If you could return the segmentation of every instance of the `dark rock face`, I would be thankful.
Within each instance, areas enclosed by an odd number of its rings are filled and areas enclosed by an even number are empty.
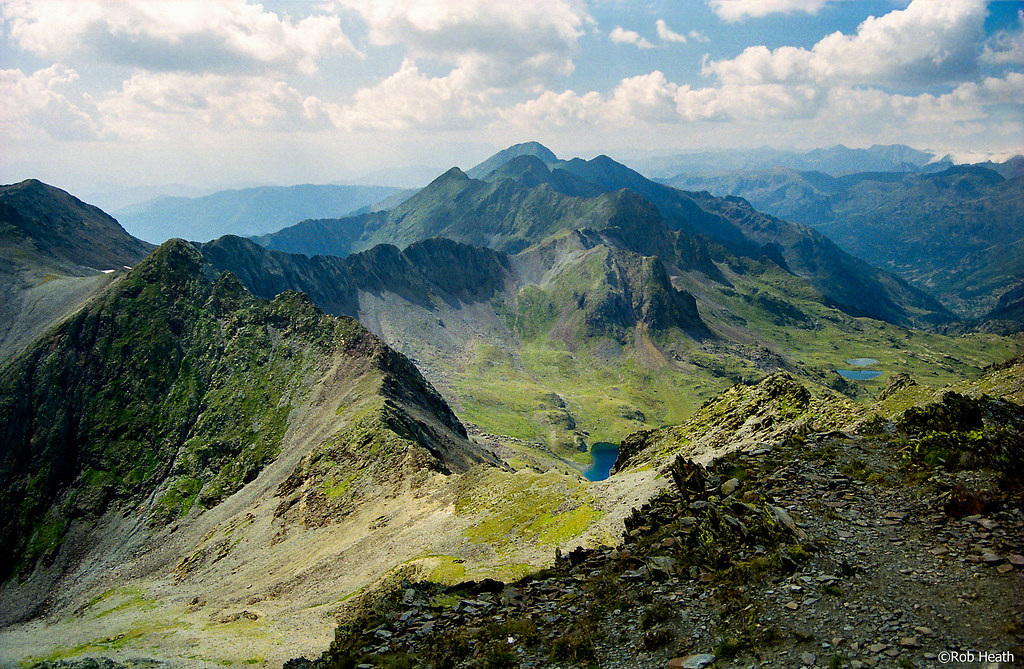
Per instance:
[[[443,238],[434,238],[412,244],[403,252],[410,262],[431,284],[440,288],[445,292],[468,302],[486,300],[503,288],[510,268],[508,259],[504,254],[478,247],[474,247]]]
[[[359,311],[358,292],[363,291],[379,295],[386,292],[394,293],[417,305],[430,308],[430,296],[434,294],[447,301],[485,301],[504,287],[509,270],[508,259],[501,253],[444,239],[430,239],[412,245],[404,251],[386,244],[343,258],[331,256],[306,256],[269,250],[239,237],[226,236],[217,240],[196,246],[214,267],[236,274],[243,284],[257,296],[268,299],[288,289],[303,292],[322,308],[332,314],[355,316]]]

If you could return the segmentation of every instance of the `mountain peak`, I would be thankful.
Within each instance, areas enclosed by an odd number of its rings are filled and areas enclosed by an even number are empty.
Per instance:
[[[16,184],[0,186],[0,223],[12,225],[20,239],[32,246],[35,252],[51,260],[98,269],[116,268],[134,263],[144,257],[152,247],[128,234],[117,221],[96,207],[85,203],[65,191],[35,179],[28,179]]]
[[[455,181],[459,182],[468,180],[469,176],[458,167],[453,167],[448,170],[433,180],[429,186],[450,181]]]
[[[514,158],[525,155],[535,156],[547,164],[557,163],[558,159],[555,154],[538,142],[532,141],[513,145],[500,151],[466,172],[471,178],[478,179],[484,177]]]

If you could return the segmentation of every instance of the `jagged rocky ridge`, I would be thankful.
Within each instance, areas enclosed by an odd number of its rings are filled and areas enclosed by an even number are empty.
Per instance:
[[[514,583],[470,582],[448,587],[394,577],[384,588],[353,605],[330,648],[317,660],[297,659],[286,664],[290,669],[363,666],[488,667],[599,666],[613,668],[701,667],[730,662],[775,667],[830,664],[857,668],[935,662],[941,651],[985,647],[1020,656],[1024,635],[1019,579],[1024,568],[1024,494],[1021,487],[1021,452],[1014,449],[1009,459],[984,457],[1002,451],[999,441],[1009,434],[1020,442],[1024,408],[1007,400],[947,393],[938,401],[903,411],[892,420],[863,414],[852,431],[814,431],[820,423],[803,406],[780,418],[787,431],[763,431],[763,441],[701,465],[679,455],[667,460],[664,471],[672,482],[666,490],[627,519],[621,543],[557,555],[554,566]],[[808,390],[775,375],[741,401],[723,400],[724,415],[751,416],[750,406],[810,397]],[[927,435],[969,433],[979,426],[994,439],[975,442],[976,459],[934,458]],[[914,385],[893,388],[890,400]]]
[[[361,500],[384,494],[403,483],[404,471],[462,471],[476,463],[501,464],[496,458],[468,441],[464,427],[413,365],[351,319],[326,316],[300,294],[288,291],[269,302],[255,298],[229,273],[218,274],[191,245],[172,239],[78,313],[60,325],[0,373],[0,479],[1,539],[8,548],[0,561],[0,574],[4,578],[5,622],[35,612],[51,587],[89,553],[88,529],[119,515],[151,527],[140,535],[153,537],[214,507],[255,478],[289,448],[310,448],[289,478],[289,493],[316,500],[314,481],[345,480],[347,488],[319,513],[308,511],[306,524],[327,523]],[[338,407],[327,419],[298,410],[311,402]]]

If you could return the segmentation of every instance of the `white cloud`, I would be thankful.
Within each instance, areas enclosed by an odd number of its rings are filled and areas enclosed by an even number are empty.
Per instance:
[[[120,0],[113,2],[102,0],[9,0],[1,7],[10,38],[21,48],[40,56],[58,59],[84,55],[104,62],[129,65],[155,71],[222,72],[250,71],[272,67],[298,70],[308,74],[316,71],[319,61],[328,55],[357,54],[351,42],[343,33],[338,16],[319,14],[295,21],[241,0]]]
[[[169,139],[177,133],[201,133],[208,131],[266,130],[280,132],[324,129],[332,126],[331,114],[336,107],[311,96],[305,96],[282,81],[263,76],[238,77],[215,74],[196,74],[173,72],[147,73],[140,71],[124,82],[120,90],[112,92],[96,104],[109,126],[118,128],[119,134],[126,139]]]
[[[571,0],[522,0],[514,4],[480,0],[453,2],[414,0],[343,0],[346,5],[358,11],[367,23],[369,41],[378,46],[401,45],[406,52],[400,69],[378,83],[357,90],[350,104],[340,106],[330,115],[337,126],[348,130],[365,129],[390,130],[413,128],[439,129],[444,128],[466,129],[494,112],[492,99],[511,91],[540,90],[551,78],[570,74],[574,68],[572,59],[583,25],[591,21],[580,4]],[[427,74],[439,63],[450,68],[444,75]]]
[[[627,44],[634,45],[642,49],[649,49],[654,48],[654,45],[635,31],[627,30],[617,25],[609,34],[609,38],[613,43],[620,44]]]
[[[711,61],[704,66],[704,74],[714,74],[724,83],[813,82],[928,84],[966,79],[975,72],[984,36],[983,25],[986,13],[984,0],[914,0],[906,9],[894,11],[880,17],[870,17],[861,23],[854,36],[836,32],[825,37],[809,49],[785,46],[771,51],[763,46],[748,47],[737,57],[727,60]]]
[[[668,81],[662,72],[655,71],[649,74],[623,79],[617,86],[607,104],[610,114],[619,119],[630,119],[643,122],[658,123],[675,122],[678,118],[675,98],[679,86]]]
[[[664,42],[675,43],[686,43],[687,39],[685,35],[675,32],[669,28],[666,22],[662,19],[656,19],[656,29],[658,37]]]
[[[95,109],[90,107],[87,100],[76,103],[60,91],[79,79],[75,71],[59,65],[54,65],[27,76],[19,69],[0,70],[0,111],[0,135],[12,139],[29,139],[40,135],[59,140],[96,140],[101,134],[101,127],[96,118]]]
[[[708,0],[708,4],[717,15],[724,20],[731,22],[739,21],[749,17],[757,18],[776,13],[791,13],[796,11],[815,14],[826,4],[828,0]]]
[[[533,99],[518,103],[509,108],[498,110],[498,119],[496,125],[509,125],[524,128],[558,127],[565,128],[591,127],[608,119],[605,97],[593,90],[581,96],[570,89],[561,93],[545,91]]]
[[[456,70],[444,77],[429,77],[421,73],[412,59],[406,59],[396,73],[374,86],[361,89],[356,93],[352,105],[332,109],[331,118],[338,127],[347,130],[371,129],[376,130],[395,130],[413,127],[426,128],[459,127],[485,114],[484,96],[472,92],[463,72]]]
[[[593,91],[581,96],[569,90],[559,94],[549,91],[532,100],[507,108],[500,113],[501,121],[521,126],[548,124],[566,126],[579,123],[604,127],[630,127],[640,124],[677,124],[709,121],[716,122],[811,118],[819,113],[826,99],[826,92],[821,87],[774,84],[732,85],[696,89],[669,81],[663,73],[657,70],[648,74],[623,79],[608,97]]]
[[[694,29],[689,32],[690,38],[700,43],[709,43],[710,39],[700,31]]]
[[[570,0],[518,0],[515,4],[490,0],[461,0],[457,2],[445,2],[441,0],[343,0],[344,4],[358,11],[368,25],[370,42],[377,45],[403,45],[411,59],[430,59],[452,65],[474,86],[503,88],[545,82],[553,76],[564,76],[572,73],[574,66],[572,58],[584,24],[591,21],[580,3]]]
[[[499,115],[500,123],[522,128],[583,126],[593,128],[598,136],[607,131],[660,128],[663,135],[670,128],[723,128],[722,132],[743,133],[759,141],[793,143],[795,138],[812,139],[820,145],[841,142],[864,145],[874,143],[903,143],[943,149],[957,142],[967,146],[979,136],[992,131],[993,123],[1002,123],[1007,142],[1021,141],[1019,119],[1024,118],[1024,74],[1014,73],[961,84],[946,94],[899,95],[872,88],[773,83],[734,84],[697,88],[669,81],[659,70],[645,75],[623,79],[611,94],[563,92],[545,92],[532,100],[504,109]],[[999,106],[1012,108],[1003,121],[992,109]]]

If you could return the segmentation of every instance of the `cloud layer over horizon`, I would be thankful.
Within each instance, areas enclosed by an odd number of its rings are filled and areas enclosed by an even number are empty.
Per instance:
[[[33,169],[74,180],[160,182],[187,179],[313,181],[432,159],[445,165],[518,141],[536,139],[566,151],[658,150],[767,145],[800,147],[900,143],[964,157],[1004,156],[1024,149],[1024,10],[982,0],[914,0],[908,3],[849,3],[824,0],[710,0],[705,4],[653,3],[626,8],[611,0],[520,0],[514,4],[477,0],[352,0],[248,3],[243,0],[8,0],[2,5],[3,61],[0,65],[2,168],[9,179]],[[92,163],[88,173],[75,165],[75,157]]]

